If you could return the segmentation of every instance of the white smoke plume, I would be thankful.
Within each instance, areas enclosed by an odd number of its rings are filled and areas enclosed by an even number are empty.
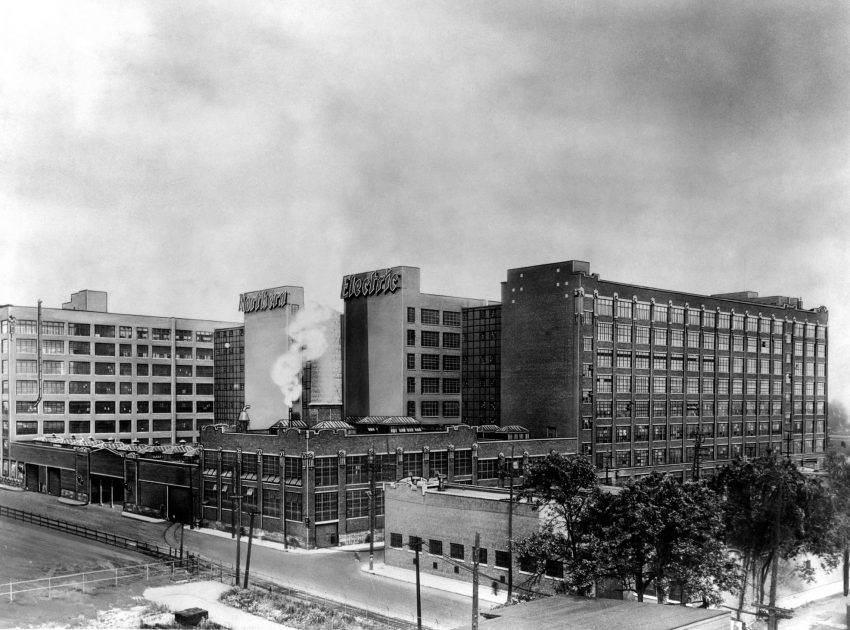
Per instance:
[[[280,388],[286,406],[291,408],[294,402],[299,399],[302,393],[301,372],[304,361],[314,361],[323,355],[328,348],[327,329],[335,312],[328,307],[317,303],[307,303],[293,318],[287,332],[290,339],[290,348],[274,362],[270,371],[271,378]]]

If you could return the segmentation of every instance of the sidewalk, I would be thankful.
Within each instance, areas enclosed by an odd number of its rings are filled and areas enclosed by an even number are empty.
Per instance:
[[[820,585],[795,593],[777,598],[777,606],[784,608],[795,609],[805,605],[809,603],[825,599],[839,594],[843,594],[843,579]]]
[[[308,549],[271,541],[259,539],[255,537],[253,540],[253,546],[265,547],[288,553],[301,554],[331,554],[341,552],[369,552],[369,543],[361,543],[357,544],[324,548]],[[217,537],[231,539],[232,533],[210,528],[196,528],[190,531]],[[374,543],[374,549],[377,550],[383,549],[384,545],[383,541]],[[247,545],[248,539],[248,535],[240,537],[243,543]]]
[[[425,572],[420,572],[420,585],[473,598],[473,583],[435,575]],[[375,563],[372,572],[368,568],[368,563],[361,565],[361,571],[374,575],[400,581],[412,583],[416,583],[416,571],[387,565],[383,563]],[[482,578],[482,583],[479,584],[478,593],[479,601],[484,601],[496,604],[504,604],[507,600],[507,592],[505,584],[500,584],[498,591],[495,595],[489,580]]]
[[[194,582],[184,584],[149,588],[145,590],[143,595],[145,599],[166,605],[172,612],[197,607],[208,611],[210,620],[233,630],[293,630],[291,627],[279,624],[228,606],[218,601],[219,596],[232,587],[216,582]]]

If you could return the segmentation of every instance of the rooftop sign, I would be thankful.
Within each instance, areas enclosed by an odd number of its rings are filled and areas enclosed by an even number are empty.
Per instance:
[[[271,290],[266,290],[248,294],[240,294],[239,303],[239,310],[248,313],[256,311],[269,310],[285,307],[288,303],[288,292],[284,291],[279,292],[275,292]]]
[[[393,268],[378,270],[361,274],[349,275],[343,278],[341,293],[341,299],[346,300],[359,297],[367,297],[387,293],[394,293],[401,285],[401,274]]]

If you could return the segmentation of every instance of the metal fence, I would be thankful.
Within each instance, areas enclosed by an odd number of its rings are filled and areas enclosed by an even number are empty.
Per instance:
[[[82,537],[87,539],[156,557],[165,561],[144,565],[135,565],[121,569],[108,569],[97,571],[8,583],[0,587],[0,597],[9,597],[11,602],[15,595],[30,592],[46,592],[49,598],[55,588],[83,588],[90,585],[109,583],[117,586],[121,580],[150,579],[152,566],[167,566],[171,572],[179,568],[185,571],[189,580],[216,580],[226,584],[235,584],[235,569],[233,565],[208,559],[198,554],[186,553],[181,559],[179,550],[96,530],[70,522],[51,518],[13,508],[0,506],[0,515]],[[272,577],[251,571],[250,583],[271,593],[305,602],[319,604],[331,609],[367,619],[377,625],[392,629],[411,630],[416,627],[415,618],[407,621],[334,600],[328,599],[297,589],[277,584]],[[144,571],[140,567],[147,567]]]
[[[69,522],[51,518],[9,507],[0,506],[0,515],[33,524],[82,537],[91,540],[161,558],[179,558],[179,552],[171,547],[164,547],[151,543],[92,529],[88,527]]]
[[[222,568],[210,567],[203,568],[195,561],[181,561],[176,559],[169,561],[141,564],[62,575],[11,582],[0,585],[0,594],[12,602],[16,596],[28,593],[33,593],[51,598],[55,592],[68,589],[84,591],[102,586],[117,586],[121,583],[134,581],[166,578],[171,579],[202,575],[204,579],[218,579],[222,571]]]

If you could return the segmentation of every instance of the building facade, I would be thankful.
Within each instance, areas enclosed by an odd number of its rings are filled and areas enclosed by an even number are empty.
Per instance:
[[[462,310],[463,329],[462,348],[462,416],[464,424],[475,426],[494,425],[499,426],[501,422],[501,305],[496,304],[482,307],[466,308]]]
[[[95,504],[120,505],[123,510],[155,518],[166,518],[188,524],[197,522],[199,506],[198,497],[198,449],[191,445],[154,446],[105,441],[75,436],[47,438],[12,443],[11,455],[22,468],[22,485],[25,490]]]
[[[244,326],[226,328],[219,328],[214,331],[214,413],[215,423],[226,424],[234,428],[245,403],[245,361]]]
[[[752,292],[705,296],[601,280],[584,261],[568,261],[509,270],[502,288],[502,417],[529,428],[532,436],[565,436],[578,438],[581,452],[594,458],[596,465],[627,475],[640,475],[651,469],[689,474],[697,457],[704,473],[736,457],[764,455],[771,450],[790,451],[796,460],[811,464],[822,458],[827,427],[827,309],[804,310],[799,299],[776,296],[763,298]]]
[[[206,428],[202,433],[202,517],[207,523],[226,529],[243,514],[255,508],[260,512],[255,524],[271,538],[276,537],[298,545],[322,547],[366,541],[370,531],[368,494],[373,465],[376,485],[376,536],[382,536],[384,508],[380,484],[409,477],[443,477],[451,482],[484,485],[499,485],[499,473],[514,459],[518,471],[531,461],[543,458],[551,452],[575,453],[575,439],[490,441],[481,439],[473,428],[461,425],[438,431],[411,433],[352,434],[343,430],[313,430],[284,429],[274,434],[227,432],[219,426]]]
[[[500,488],[487,488],[450,484],[403,482],[385,484],[386,527],[384,559],[388,565],[415,570],[415,547],[421,542],[420,569],[425,572],[472,583],[473,574],[475,534],[479,534],[479,560],[480,584],[486,588],[493,582],[503,589],[511,576],[517,594],[535,592],[551,593],[557,590],[557,582],[563,578],[563,566],[556,562],[550,563],[542,580],[534,580],[533,570],[524,572],[523,563],[509,552],[509,541],[526,538],[542,529],[541,513],[526,502],[510,502],[508,489]]]
[[[420,269],[403,266],[376,271],[345,276],[340,297],[344,300],[344,413],[350,417],[385,416],[405,416],[417,418],[424,427],[457,424],[461,423],[461,366],[462,308],[486,305],[484,300],[420,293]]]
[[[302,416],[301,378],[303,370],[303,362],[300,352],[293,342],[292,333],[293,323],[298,314],[304,307],[304,288],[296,286],[283,286],[240,294],[239,308],[244,314],[244,369],[245,403],[250,406],[251,429],[267,429],[281,419],[288,420],[291,414]]]
[[[219,321],[109,313],[106,292],[80,291],[62,309],[8,305],[0,307],[0,383],[2,387],[2,441],[0,445],[0,464],[3,476],[11,473],[9,447],[14,440],[28,440],[54,434],[93,435],[127,442],[174,443],[182,439],[194,442],[201,427],[214,421],[213,358],[213,330],[228,323]]]

